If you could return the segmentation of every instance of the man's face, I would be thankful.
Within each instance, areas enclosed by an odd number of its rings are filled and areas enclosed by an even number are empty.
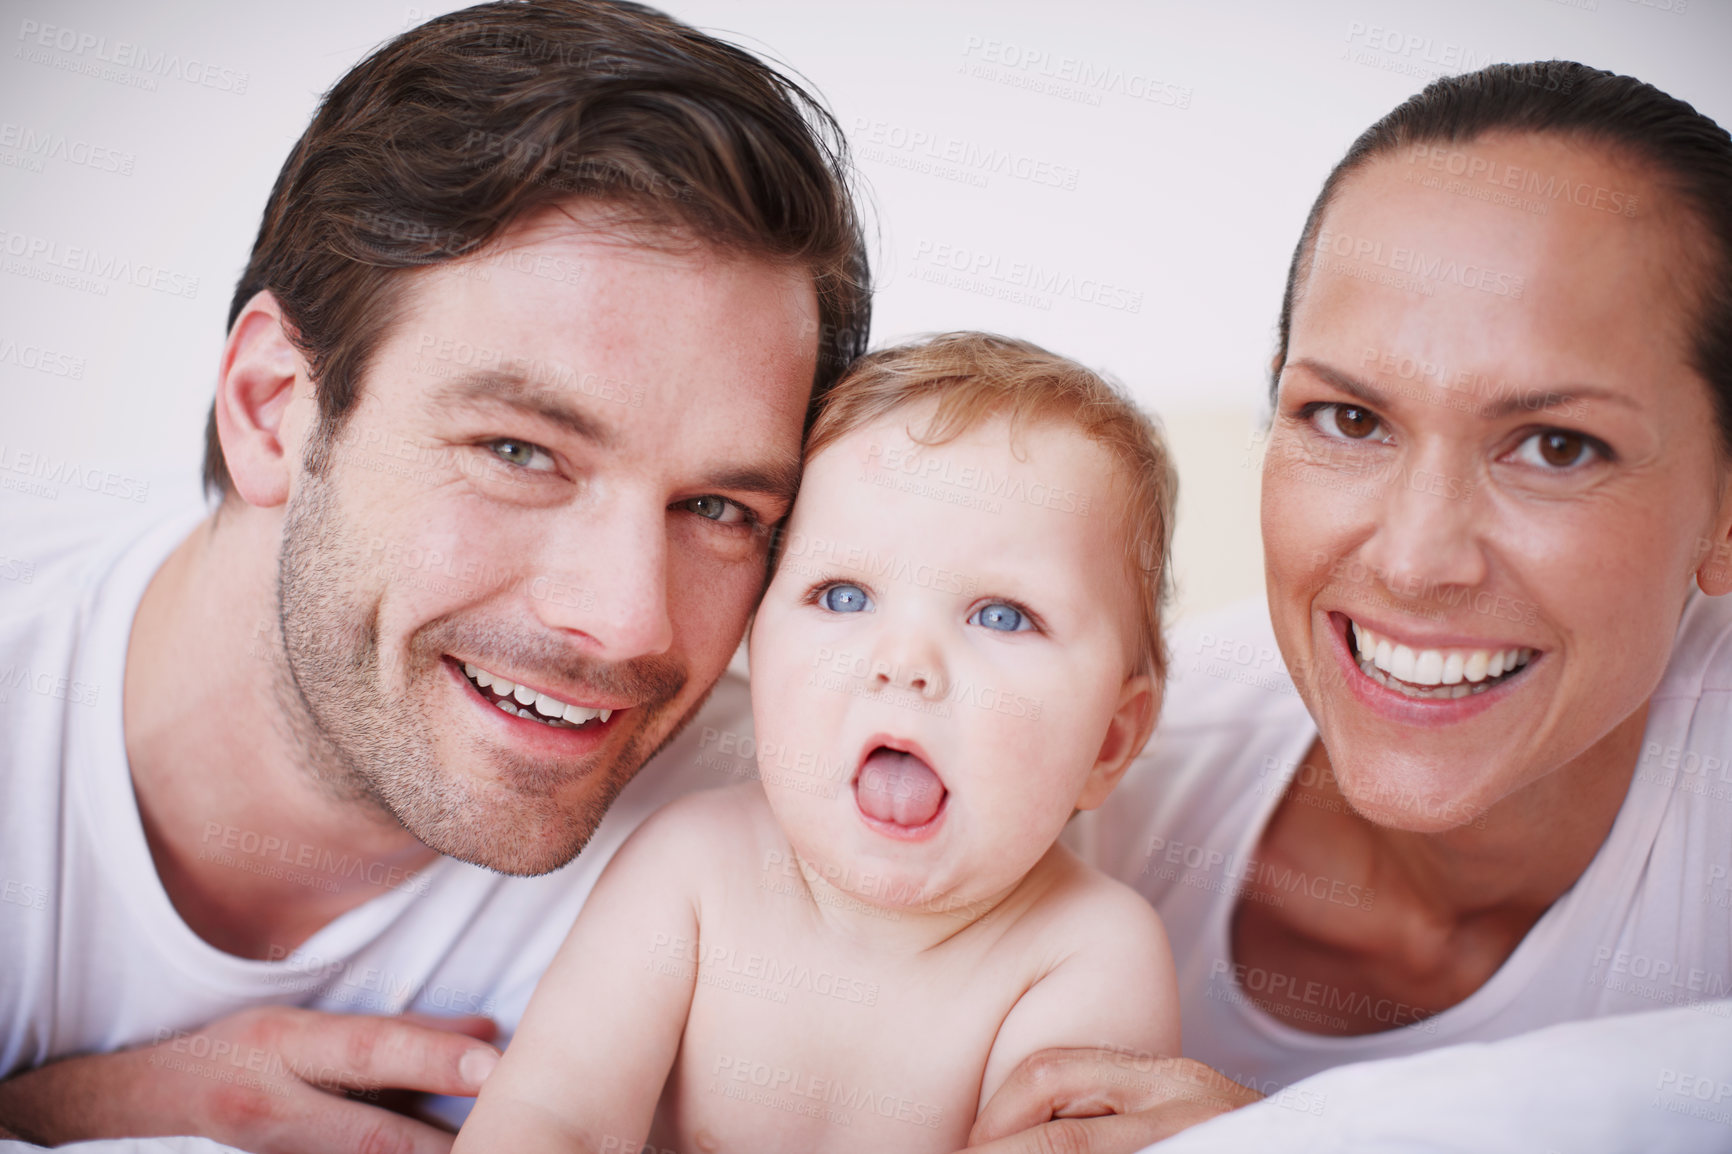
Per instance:
[[[697,708],[729,660],[762,587],[769,527],[786,515],[797,481],[801,428],[815,366],[816,294],[805,271],[691,246],[670,251],[631,244],[572,209],[546,212],[515,227],[488,254],[415,272],[398,316],[370,360],[360,399],[318,471],[298,473],[289,502],[280,577],[287,713],[312,766],[340,796],[375,799],[432,849],[511,874],[541,873],[566,863],[580,850],[623,785]]]

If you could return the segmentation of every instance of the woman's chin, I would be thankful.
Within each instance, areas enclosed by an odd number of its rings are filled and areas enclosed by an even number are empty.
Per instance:
[[[1386,756],[1358,773],[1351,758],[1331,758],[1336,787],[1349,806],[1364,819],[1384,828],[1420,834],[1435,834],[1471,826],[1483,827],[1486,813],[1493,807],[1497,792],[1488,780],[1461,781],[1459,763],[1392,766]]]

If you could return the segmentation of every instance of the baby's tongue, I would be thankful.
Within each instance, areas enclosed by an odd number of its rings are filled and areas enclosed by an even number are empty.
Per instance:
[[[911,754],[880,747],[870,754],[861,770],[856,787],[858,803],[862,811],[878,820],[910,827],[920,826],[931,820],[938,810],[945,791],[941,781],[924,761]]]

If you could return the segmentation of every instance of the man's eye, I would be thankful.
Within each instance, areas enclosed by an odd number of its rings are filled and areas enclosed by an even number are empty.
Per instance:
[[[552,471],[556,466],[552,455],[546,450],[532,443],[506,438],[489,442],[487,446],[499,459],[513,466],[534,471]]]
[[[747,510],[736,502],[716,495],[706,495],[687,500],[681,503],[686,510],[706,519],[722,524],[738,524],[746,522],[750,516]]]
[[[1522,463],[1554,471],[1565,471],[1581,467],[1596,459],[1605,459],[1610,455],[1596,440],[1583,434],[1561,429],[1546,429],[1534,433],[1517,446],[1513,456]]]
[[[1381,428],[1381,420],[1370,410],[1354,405],[1330,403],[1318,407],[1313,414],[1313,420],[1324,435],[1341,439],[1363,440],[1371,437]]]
[[[821,597],[821,602],[826,609],[839,613],[856,613],[868,610],[871,605],[870,599],[864,590],[853,584],[834,584],[824,590]]]
[[[1015,607],[1001,602],[993,602],[982,606],[973,613],[968,620],[968,624],[978,625],[988,629],[1007,632],[1024,631],[1033,627],[1025,615]]]

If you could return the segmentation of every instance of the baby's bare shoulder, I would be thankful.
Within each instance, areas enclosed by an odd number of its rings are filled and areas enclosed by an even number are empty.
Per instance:
[[[1070,952],[1133,948],[1166,949],[1166,937],[1160,918],[1152,906],[1134,889],[1092,868],[1061,845],[1055,845],[1031,873],[1032,899],[1019,919],[1019,932],[1044,942],[1062,942]]]
[[[671,802],[650,816],[631,838],[638,851],[665,854],[683,862],[698,863],[712,870],[719,864],[756,856],[759,845],[767,836],[779,833],[760,786],[751,782],[692,793]]]
[[[1117,1046],[1137,1053],[1174,1054],[1179,1052],[1179,1011],[1173,963],[1165,932],[1153,908],[1132,890],[1091,869],[1059,846],[1031,872],[1030,902],[1017,923],[1015,941],[1008,940],[1030,981],[1001,1026],[983,1080],[983,1100],[988,1099],[1021,1061],[1040,1050],[1055,1047]]]

